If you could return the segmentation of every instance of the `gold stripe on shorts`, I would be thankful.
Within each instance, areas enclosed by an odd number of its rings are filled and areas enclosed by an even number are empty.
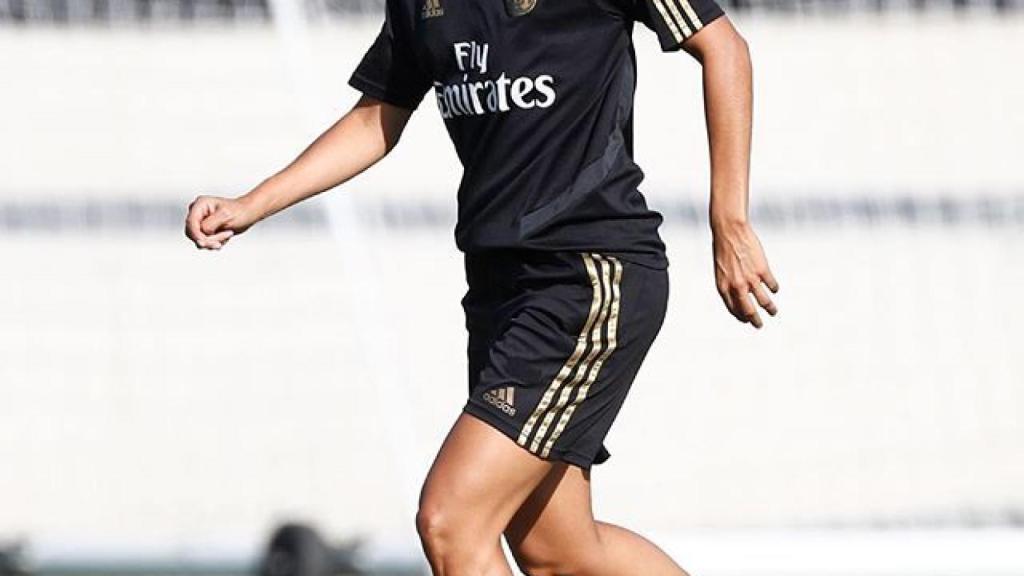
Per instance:
[[[604,346],[602,335],[604,331],[604,326],[608,316],[611,298],[609,262],[599,255],[595,254],[593,256],[599,263],[601,270],[601,283],[602,291],[605,296],[602,303],[600,314],[590,336],[592,347],[570,383],[563,389],[555,406],[547,412],[530,447],[530,451],[537,452],[555,417],[566,406],[572,394],[584,379],[592,363],[598,356]]]
[[[610,310],[607,332],[607,346],[597,361],[592,367],[583,385],[579,388],[575,398],[564,412],[544,447],[541,456],[546,458],[554,445],[568,424],[577,407],[584,401],[590,388],[597,378],[604,364],[617,346],[617,329],[620,309],[621,283],[623,268],[621,262],[613,257],[608,257],[614,269]]]
[[[589,334],[599,311],[602,306],[602,293],[598,276],[593,259],[589,254],[582,254],[583,261],[593,288],[593,295],[590,310],[585,323],[578,337],[575,349],[550,384],[540,402],[522,428],[518,440],[518,444],[525,446],[539,418],[550,405],[555,394],[562,384],[570,375],[587,348]]]

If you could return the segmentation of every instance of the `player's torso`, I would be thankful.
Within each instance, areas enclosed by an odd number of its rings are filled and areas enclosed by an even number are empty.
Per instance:
[[[618,6],[631,0],[391,0],[403,3],[406,29],[395,32],[412,43],[410,55],[432,83],[437,103],[465,169],[459,191],[459,220],[456,230],[457,243],[467,253],[503,248],[555,250],[604,249],[610,251],[648,252],[655,261],[663,261],[663,247],[656,231],[661,216],[648,210],[637,188],[643,176],[631,157],[631,123],[635,73],[631,34],[632,22]]]

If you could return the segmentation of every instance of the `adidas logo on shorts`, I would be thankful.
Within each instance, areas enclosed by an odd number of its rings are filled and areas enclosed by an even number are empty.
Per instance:
[[[483,398],[485,401],[493,405],[510,416],[514,416],[516,412],[514,405],[514,396],[515,388],[511,386],[492,390],[484,393]]]

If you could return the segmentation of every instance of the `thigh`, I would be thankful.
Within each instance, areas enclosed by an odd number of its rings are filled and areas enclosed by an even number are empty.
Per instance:
[[[505,530],[505,536],[520,566],[574,565],[601,560],[594,556],[598,542],[598,532],[592,510],[590,472],[577,466],[560,464],[547,475],[515,514]]]
[[[424,484],[420,500],[421,511],[444,517],[449,526],[456,525],[459,530],[498,537],[517,510],[553,467],[553,463],[544,460],[524,450],[513,441],[490,425],[469,414],[462,413],[444,442]]]

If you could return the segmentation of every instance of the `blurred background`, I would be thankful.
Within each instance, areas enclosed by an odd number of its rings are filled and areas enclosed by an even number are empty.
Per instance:
[[[465,397],[465,338],[459,301],[466,286],[452,236],[459,167],[429,95],[393,155],[357,181],[260,224],[220,253],[198,253],[181,234],[186,205],[197,194],[239,195],[287,162],[357,100],[345,81],[379,29],[384,0],[0,0],[0,574],[217,574],[424,573],[412,521],[419,484]],[[614,457],[594,472],[597,515],[649,534],[696,576],[1024,576],[1024,310],[1019,302],[1024,283],[1024,3],[1019,0],[733,0],[725,6],[752,48],[757,86],[752,216],[782,287],[779,316],[757,335],[728,316],[714,289],[706,215],[708,169],[698,65],[685,55],[660,53],[652,32],[638,26],[637,160],[649,175],[643,187],[651,205],[665,214],[673,287],[668,319],[607,442]]]

